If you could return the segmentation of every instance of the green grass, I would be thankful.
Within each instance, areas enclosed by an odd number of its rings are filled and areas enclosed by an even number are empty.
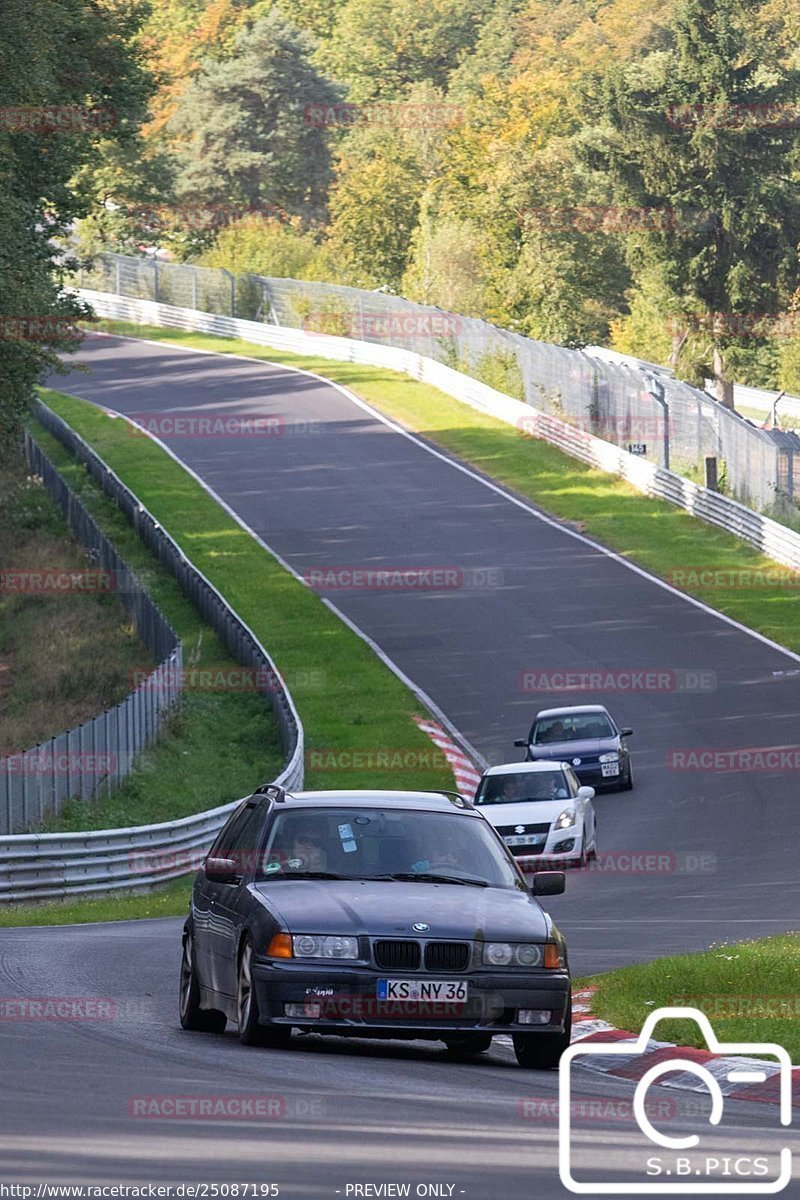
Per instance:
[[[265,698],[252,691],[205,691],[188,688],[178,711],[169,719],[159,740],[137,758],[135,769],[114,793],[89,802],[71,801],[41,826],[46,831],[75,831],[154,823],[183,817],[233,800],[278,774],[284,762],[278,729]],[[30,422],[34,436],[162,610],[183,643],[185,667],[203,671],[233,672],[234,684],[240,679],[235,660],[227,653],[212,628],[206,624],[170,574],[142,542],[118,507],[102,493],[83,467],[36,421]],[[139,674],[149,666],[141,654],[131,664]],[[125,691],[134,683],[129,677]]]
[[[674,572],[683,572],[682,590],[791,649],[800,650],[800,606],[797,574],[771,560],[738,539],[665,502],[644,496],[624,481],[572,459],[548,443],[524,436],[514,429],[398,372],[284,352],[238,340],[114,321],[113,331],[193,348],[241,354],[289,366],[304,367],[343,385],[377,408],[552,514],[669,582],[679,582]],[[736,577],[737,586],[709,586],[705,580],[687,575],[691,570],[754,572],[777,568],[779,582],[765,584],[747,574]]]
[[[708,1016],[720,1041],[774,1042],[785,1047],[795,1063],[800,1063],[800,934],[790,933],[750,942],[721,945],[701,954],[675,956],[640,965],[626,967],[610,973],[581,981],[584,986],[598,987],[591,1006],[595,1014],[619,1028],[638,1033],[650,1012],[659,1007],[678,1005],[696,1007]],[[659,1021],[655,1034],[657,1039],[701,1048],[704,1044],[693,1021]]]
[[[183,877],[146,893],[136,894],[126,893],[74,899],[38,905],[0,905],[0,928],[60,925],[160,917],[181,916],[187,914],[192,883],[190,879]]]

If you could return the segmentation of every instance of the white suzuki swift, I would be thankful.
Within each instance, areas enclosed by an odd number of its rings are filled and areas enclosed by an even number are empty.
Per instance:
[[[595,793],[592,787],[582,786],[569,763],[548,761],[504,764],[493,767],[485,772],[478,787],[474,803],[497,830],[523,869],[534,866],[537,860],[558,858],[560,864],[584,865],[597,854],[597,832],[593,800]]]

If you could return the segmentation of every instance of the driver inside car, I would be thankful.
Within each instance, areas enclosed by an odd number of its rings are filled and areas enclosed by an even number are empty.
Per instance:
[[[306,822],[296,830],[291,855],[287,863],[290,868],[314,871],[318,870],[323,871],[327,869],[327,854],[325,848],[326,838],[322,827],[314,823]]]

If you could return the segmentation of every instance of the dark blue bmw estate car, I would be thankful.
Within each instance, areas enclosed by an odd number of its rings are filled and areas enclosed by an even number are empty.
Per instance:
[[[518,1062],[524,1067],[554,1068],[571,1037],[570,982],[564,938],[534,897],[563,892],[563,873],[539,872],[530,887],[497,833],[466,798],[445,792],[287,792],[271,784],[244,801],[229,819],[196,877],[189,915],[184,927],[180,988],[180,1019],[185,1029],[222,1032],[232,1020],[243,1043],[287,1047],[293,1028],[336,1035],[441,1040],[454,1052],[477,1053],[487,1050],[495,1033],[511,1035]]]

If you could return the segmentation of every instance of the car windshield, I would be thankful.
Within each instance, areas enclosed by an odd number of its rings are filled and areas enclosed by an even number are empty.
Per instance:
[[[546,771],[530,771],[486,776],[481,782],[474,803],[479,806],[544,801],[570,798],[573,793],[571,786],[563,771],[554,769]]]
[[[409,878],[429,876],[506,888],[525,888],[516,868],[497,841],[491,827],[474,815],[401,809],[328,807],[317,809],[294,809],[276,814],[269,831],[259,873],[263,881],[299,878],[391,879],[394,875]]]
[[[605,713],[586,713],[581,715],[541,718],[535,722],[531,740],[534,745],[585,740],[596,740],[610,738],[616,736],[616,732]]]

